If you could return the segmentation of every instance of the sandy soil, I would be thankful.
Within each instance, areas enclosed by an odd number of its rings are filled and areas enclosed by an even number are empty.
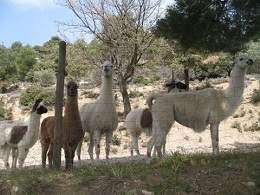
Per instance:
[[[254,89],[259,89],[259,81],[255,80],[247,80],[244,95],[244,100],[234,115],[221,123],[219,135],[220,137],[220,150],[223,151],[237,150],[250,152],[251,151],[260,151],[260,131],[250,132],[252,131],[244,131],[245,124],[248,127],[254,124],[259,126],[260,116],[259,103],[257,106],[249,102]],[[193,153],[197,152],[210,153],[212,152],[210,132],[208,127],[205,132],[197,133],[190,129],[175,123],[167,137],[166,148],[166,153],[169,153],[178,151],[182,153]],[[121,142],[120,146],[111,145],[110,157],[112,162],[115,162],[125,160],[130,160],[129,137],[124,125],[124,119],[120,118],[118,129],[114,134]],[[132,107],[145,107],[145,100],[148,94],[152,92],[161,92],[165,93],[166,89],[159,84],[157,85],[144,86],[134,85],[129,86],[129,91],[138,91],[144,94],[142,97],[130,99]],[[41,165],[41,148],[39,140],[30,150],[25,162],[25,166],[36,166]],[[80,90],[79,105],[81,107],[85,103],[94,101],[95,99],[87,98],[85,94],[86,91],[99,94],[99,88],[88,89],[86,85],[82,85]],[[146,143],[149,138],[144,135],[142,135],[139,140],[139,148],[143,158],[145,158],[146,150]],[[84,142],[82,150],[82,163],[90,163],[89,156],[87,153],[88,143]],[[14,112],[15,119],[23,119],[27,116],[17,107],[13,112]],[[117,104],[117,111],[121,113],[123,112],[123,106],[122,99],[118,97]],[[104,159],[105,153],[104,138],[102,138],[101,149],[101,159]],[[242,131],[240,131],[236,128],[232,128],[233,123],[240,123]],[[215,86],[216,87],[225,89],[228,84],[223,82],[222,84]],[[52,111],[43,115],[42,119],[55,113]],[[2,159],[0,161],[0,169],[4,168]],[[116,94],[121,97],[118,89],[115,89]],[[77,166],[77,158],[75,158],[75,163]],[[62,153],[62,161],[64,157]],[[9,161],[11,162],[11,157]]]

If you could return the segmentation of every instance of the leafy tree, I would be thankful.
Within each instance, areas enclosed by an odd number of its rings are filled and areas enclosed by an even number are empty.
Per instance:
[[[241,50],[246,42],[247,42],[256,34],[260,32],[260,27],[259,23],[260,17],[260,2],[257,0],[246,1],[240,0],[206,0],[202,1],[186,0],[176,0],[176,4],[168,7],[165,17],[159,20],[158,21],[154,29],[154,33],[158,36],[176,40],[186,49],[192,48],[197,50],[222,51],[235,53]]]
[[[249,1],[237,0],[207,0],[203,1],[197,0],[176,0],[174,4],[167,9],[165,17],[158,20],[153,30],[154,34],[159,37],[163,37],[177,45],[179,49],[177,53],[181,56],[185,56],[189,59],[192,59],[194,54],[199,55],[203,55],[202,60],[211,52],[218,52],[220,51],[230,53],[233,55],[237,52],[244,48],[246,42],[255,35],[259,34],[260,30],[259,19],[260,21],[260,2],[256,0]],[[185,78],[185,82],[187,86],[189,82],[188,75],[189,68],[197,68],[192,63],[193,60],[187,60],[183,63]],[[179,58],[177,54],[176,58]],[[188,66],[187,63],[191,63]]]
[[[14,42],[11,47],[11,54],[13,58],[13,63],[15,64],[17,71],[17,76],[19,80],[24,81],[26,77],[30,70],[32,70],[33,66],[36,64],[37,60],[37,53],[30,45],[22,46],[23,45],[19,42]]]
[[[0,46],[0,79],[2,81],[6,81],[12,79],[14,79],[16,76],[16,68],[13,62],[13,59],[9,48],[8,50],[5,46],[1,45]]]
[[[83,39],[80,39],[76,41],[75,40],[74,44],[69,44],[67,48],[66,57],[67,62],[66,69],[68,76],[69,77],[75,80],[76,80],[83,77],[87,75],[92,68],[91,67],[89,62],[86,58],[86,54],[87,55],[85,51],[90,51],[86,48],[90,47],[88,45]]]
[[[94,61],[96,66],[101,61],[110,60],[114,63],[116,70],[118,83],[119,83],[124,105],[124,114],[126,115],[131,109],[131,107],[127,90],[127,80],[132,77],[138,64],[143,64],[149,62],[149,59],[143,59],[145,53],[149,52],[150,46],[154,43],[155,37],[150,32],[156,21],[160,16],[160,10],[161,0],[122,0],[124,1],[116,0],[62,0],[61,3],[72,11],[78,19],[78,21],[64,22],[59,22],[59,25],[63,27],[67,30],[92,34],[96,40],[101,41],[102,47],[97,56],[100,59],[95,59],[90,55],[86,56],[87,59]]]
[[[260,60],[260,38],[258,41],[254,42],[255,41],[251,41],[247,44],[247,48],[246,53],[248,53],[248,55],[249,55],[254,59],[254,63],[255,65],[249,68],[248,73],[250,73],[259,74],[260,72],[260,66],[259,68]]]

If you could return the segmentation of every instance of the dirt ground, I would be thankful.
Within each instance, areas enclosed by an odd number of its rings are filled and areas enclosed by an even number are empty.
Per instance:
[[[244,128],[251,126],[254,124],[259,126],[260,120],[260,115],[259,104],[257,105],[250,103],[250,98],[254,90],[259,88],[259,81],[254,79],[247,79],[244,94],[244,99],[234,115],[221,123],[219,135],[220,143],[220,150],[223,151],[233,150],[254,151],[260,151],[260,131],[244,131]],[[192,130],[177,123],[175,123],[167,137],[166,144],[166,153],[169,153],[178,151],[182,153],[191,153],[200,152],[211,153],[212,151],[210,133],[208,128],[203,133],[196,133]],[[112,162],[116,162],[130,159],[129,138],[128,134],[124,126],[124,121],[123,117],[120,117],[120,122],[118,128],[114,133],[114,136],[122,143],[118,146],[112,144],[110,156]],[[135,85],[129,85],[129,91],[137,91],[143,94],[143,96],[136,98],[132,98],[131,101],[132,108],[137,107],[146,107],[145,100],[148,94],[152,92],[160,92],[165,93],[166,91],[162,84],[153,85],[155,84],[147,86]],[[39,140],[30,150],[25,162],[25,166],[36,166],[41,165],[41,148]],[[89,90],[88,85],[81,84],[80,88],[79,97],[79,108],[85,103],[95,101],[95,98],[86,98],[86,91],[93,94],[98,94],[100,88],[96,87]],[[144,135],[142,135],[139,140],[139,145],[140,153],[144,155],[146,154],[146,143],[149,138]],[[90,163],[89,156],[87,153],[88,143],[84,142],[82,150],[82,163]],[[123,112],[123,105],[121,95],[118,89],[114,89],[118,97],[117,104],[117,111],[122,114]],[[17,107],[13,111],[15,119],[23,119],[27,116]],[[105,159],[105,154],[104,137],[101,144],[101,159]],[[229,83],[223,83],[213,87],[225,89]],[[43,115],[41,119],[54,114],[54,110],[48,113]],[[241,131],[236,128],[231,128],[240,123]],[[0,169],[4,169],[3,162],[4,161],[0,160]],[[77,158],[75,158],[75,163],[77,166]],[[62,160],[64,160],[64,156],[62,156]]]

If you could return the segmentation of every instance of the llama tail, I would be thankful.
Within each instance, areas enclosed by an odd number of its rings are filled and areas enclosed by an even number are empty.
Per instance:
[[[153,100],[155,100],[160,97],[161,97],[165,96],[163,94],[159,94],[153,93],[149,95],[146,100],[146,103],[151,111],[152,108],[153,102]]]

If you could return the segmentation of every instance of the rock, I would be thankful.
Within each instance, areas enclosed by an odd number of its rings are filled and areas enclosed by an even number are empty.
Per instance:
[[[142,190],[142,193],[145,195],[154,195],[154,192],[150,192],[146,190]]]
[[[256,186],[257,185],[253,182],[252,181],[248,182],[243,182],[244,185],[251,189],[255,188]]]

